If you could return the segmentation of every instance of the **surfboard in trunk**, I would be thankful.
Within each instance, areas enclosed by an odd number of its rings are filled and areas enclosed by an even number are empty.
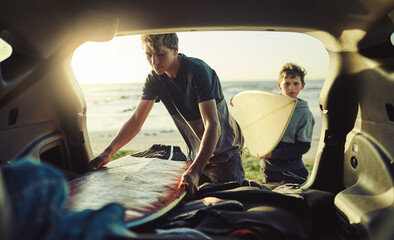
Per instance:
[[[151,158],[128,156],[109,162],[103,169],[91,172],[69,182],[69,197],[66,205],[66,209],[79,211],[87,209],[99,209],[109,203],[119,203],[126,209],[125,216],[125,222],[128,227],[135,227],[153,220],[164,214],[182,200],[186,196],[186,191],[178,188],[182,173],[189,167],[189,161],[178,161],[155,158]]]

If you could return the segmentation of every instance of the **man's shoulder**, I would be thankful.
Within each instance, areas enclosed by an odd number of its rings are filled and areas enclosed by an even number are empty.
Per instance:
[[[160,77],[153,69],[151,72],[149,72],[144,83],[143,87],[143,91],[146,91],[153,88],[158,84]]]
[[[146,78],[145,84],[150,82],[158,80],[161,77],[153,70],[151,70],[148,74]]]
[[[190,57],[183,54],[182,57],[183,57],[183,61],[187,67],[196,68],[206,67],[208,66],[204,60],[194,57]]]

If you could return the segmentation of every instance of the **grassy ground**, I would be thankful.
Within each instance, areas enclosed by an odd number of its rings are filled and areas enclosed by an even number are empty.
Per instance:
[[[244,169],[245,171],[245,178],[250,180],[254,180],[258,182],[261,182],[260,169],[260,160],[256,157],[253,156],[248,153],[244,153],[242,157]],[[128,155],[129,155],[134,153],[138,151],[128,150],[121,150],[116,153],[112,158],[112,160],[115,159]],[[308,171],[311,172],[312,168],[312,164],[305,163],[305,165]],[[303,162],[312,162],[309,160],[305,161]]]
[[[260,161],[257,157],[253,156],[248,153],[244,153],[242,157],[244,169],[245,171],[245,178],[250,180],[254,180],[258,182],[261,182],[260,167]]]

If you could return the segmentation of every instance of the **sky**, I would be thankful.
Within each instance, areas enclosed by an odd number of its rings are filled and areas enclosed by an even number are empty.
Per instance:
[[[299,64],[307,70],[306,80],[324,80],[327,73],[328,65],[328,54],[323,44],[315,38],[305,34],[280,32],[234,31],[218,31],[214,32],[188,32],[178,33],[179,41],[179,52],[188,56],[202,59],[216,71],[221,81],[237,81],[241,80],[260,81],[276,80],[281,67],[287,62],[293,62]],[[143,51],[139,34],[128,36],[116,37],[112,40],[107,42],[87,42],[80,46],[74,53],[71,64],[77,80],[81,83],[97,83],[144,82],[147,75],[151,70]]]

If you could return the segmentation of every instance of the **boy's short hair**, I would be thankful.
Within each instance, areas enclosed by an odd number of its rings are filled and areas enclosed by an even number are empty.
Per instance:
[[[169,47],[167,48],[174,50],[178,45],[178,41],[179,43],[178,37],[176,33],[168,33],[166,34],[155,34],[141,35],[141,40],[143,45],[146,44],[152,48],[155,52],[160,52],[162,51],[164,46]]]
[[[287,77],[294,78],[298,76],[300,77],[302,85],[303,84],[305,83],[304,78],[307,73],[305,69],[294,63],[286,63],[282,68],[279,74],[278,82],[280,82],[285,78]]]

